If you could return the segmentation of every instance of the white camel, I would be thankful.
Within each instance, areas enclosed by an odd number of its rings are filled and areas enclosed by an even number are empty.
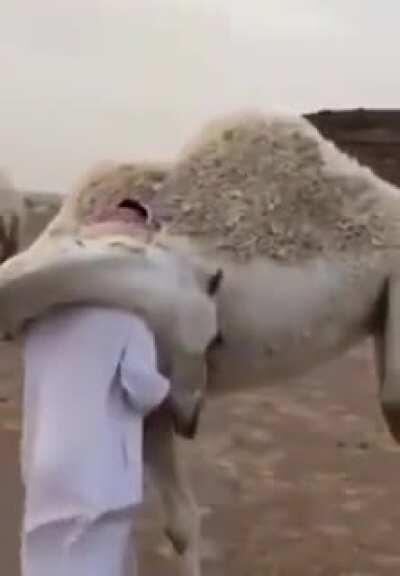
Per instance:
[[[136,236],[134,250],[128,237],[119,237],[117,247],[115,238],[85,239],[85,221],[81,219],[79,194],[72,195],[38,242],[27,252],[0,267],[0,322],[18,329],[25,320],[51,305],[68,301],[93,300],[144,311],[154,326],[166,358],[185,345],[172,331],[169,348],[162,327],[155,321],[163,299],[178,310],[181,297],[202,293],[198,283],[201,270],[216,294],[218,337],[214,339],[210,328],[196,350],[206,349],[208,395],[225,393],[294,376],[334,357],[369,335],[375,339],[381,404],[394,438],[400,439],[400,375],[397,352],[400,345],[400,306],[399,251],[400,191],[337,150],[304,119],[250,113],[237,115],[211,123],[170,169],[148,201],[155,219],[164,223],[162,230]],[[148,424],[146,453],[166,507],[168,531],[178,551],[183,552],[185,574],[192,576],[200,575],[199,523],[192,494],[179,467],[169,413],[156,415]],[[206,378],[197,376],[186,353],[178,385],[174,386],[176,417],[188,431],[191,417],[196,418]],[[115,181],[116,172],[111,169],[88,183],[84,190],[94,195],[97,187],[108,190],[107,182]],[[166,282],[161,291],[149,290],[146,303],[137,303],[143,295],[137,288],[151,277]],[[195,321],[182,332],[190,339],[201,329]]]

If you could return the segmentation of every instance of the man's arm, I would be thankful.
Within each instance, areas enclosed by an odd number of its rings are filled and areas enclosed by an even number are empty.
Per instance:
[[[130,401],[135,410],[144,416],[161,404],[166,397],[169,391],[169,381],[160,374],[157,368],[156,349],[154,335],[141,320],[135,319],[132,323],[128,342],[124,350],[120,365],[121,381],[122,385],[127,392]]]

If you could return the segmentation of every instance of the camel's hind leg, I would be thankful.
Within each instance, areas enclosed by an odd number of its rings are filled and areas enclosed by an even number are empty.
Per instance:
[[[380,333],[375,336],[375,343],[377,363],[377,369],[380,380],[380,400],[384,416],[391,433],[398,443],[400,443],[400,278],[396,277],[390,277],[388,281],[383,329]]]
[[[176,448],[176,441],[171,418],[167,409],[163,407],[152,415],[146,420],[144,449],[146,463],[148,464],[151,475],[161,498],[166,518],[166,534],[179,556],[182,576],[201,576],[200,537],[200,515],[193,495],[186,477],[182,469]]]

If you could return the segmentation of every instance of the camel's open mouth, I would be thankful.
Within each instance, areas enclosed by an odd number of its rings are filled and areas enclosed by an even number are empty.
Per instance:
[[[103,206],[93,213],[90,223],[120,222],[129,223],[136,226],[143,227],[154,230],[160,228],[160,224],[154,217],[150,207],[135,199],[129,198],[125,198],[115,206]]]
[[[136,222],[142,223],[143,225],[156,231],[161,229],[162,225],[160,221],[154,216],[153,212],[149,206],[142,203],[134,199],[129,198],[122,200],[118,205],[118,209],[120,213],[123,210],[125,214],[130,214],[134,216]]]
[[[95,212],[89,222],[82,228],[81,232],[83,237],[90,238],[113,235],[124,236],[132,238],[141,239],[145,244],[153,238],[153,235],[161,230],[161,224],[154,218],[150,207],[134,199],[126,198],[121,201],[116,205],[112,206],[102,207]]]
[[[133,199],[128,198],[121,201],[118,205],[118,209],[129,211],[127,213],[137,218],[145,224],[151,224],[152,216],[150,208],[140,202]]]

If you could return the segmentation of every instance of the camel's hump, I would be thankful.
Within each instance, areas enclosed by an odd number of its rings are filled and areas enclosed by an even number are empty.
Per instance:
[[[385,203],[392,202],[400,191],[377,177],[368,169],[338,150],[332,143],[325,140],[306,119],[295,117],[252,113],[235,115],[211,122],[185,150],[154,199],[169,226],[171,232],[209,243],[231,256],[245,259],[256,256],[267,256],[284,261],[307,259],[328,252],[364,251],[384,243],[385,215]]]

